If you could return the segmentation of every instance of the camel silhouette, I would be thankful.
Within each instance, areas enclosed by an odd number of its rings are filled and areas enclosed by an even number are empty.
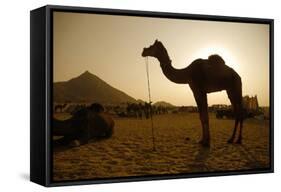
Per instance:
[[[72,118],[65,120],[60,120],[53,118],[53,135],[58,136],[64,136],[62,143],[67,144],[72,141],[77,140],[81,144],[85,144],[91,139],[95,138],[104,139],[112,137],[114,125],[114,121],[108,114],[104,112],[104,108],[101,104],[95,103],[90,106],[82,108],[73,114]]]
[[[225,90],[232,105],[235,116],[235,123],[232,135],[228,141],[228,143],[236,143],[240,144],[242,141],[243,115],[242,102],[242,84],[240,76],[231,68],[227,66],[222,58],[218,55],[212,55],[207,59],[195,59],[188,67],[181,69],[175,69],[172,65],[167,50],[160,41],[156,40],[150,47],[143,49],[142,56],[145,57],[149,56],[157,58],[160,63],[160,66],[165,76],[171,81],[178,84],[189,84],[192,91],[198,107],[202,128],[202,137],[200,143],[204,146],[208,147],[210,144],[209,121],[208,112],[207,93],[215,92]],[[240,130],[236,129],[240,123]],[[238,131],[238,137],[236,140],[237,133]]]

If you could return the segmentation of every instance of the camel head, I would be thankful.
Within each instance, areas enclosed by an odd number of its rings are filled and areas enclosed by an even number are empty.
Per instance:
[[[99,113],[104,112],[105,109],[104,108],[101,104],[97,103],[93,103],[89,108],[91,110],[96,113]]]
[[[159,54],[160,48],[162,45],[162,43],[156,39],[154,43],[154,44],[147,48],[144,48],[142,54],[143,57],[151,56],[152,57],[157,57]]]

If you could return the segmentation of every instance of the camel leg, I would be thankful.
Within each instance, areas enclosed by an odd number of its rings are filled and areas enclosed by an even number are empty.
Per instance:
[[[209,147],[210,146],[210,142],[209,125],[208,109],[207,98],[207,94],[205,93],[194,93],[195,98],[199,111],[202,128],[202,138],[200,142],[203,146]]]
[[[240,115],[240,120],[239,118],[240,124],[239,135],[236,143],[239,144],[243,143],[242,142],[242,136],[243,122],[243,113],[242,108],[241,106]]]
[[[241,121],[240,124],[239,134],[238,138],[236,142],[237,144],[241,144],[242,142],[242,132],[243,124]]]
[[[238,125],[239,121],[239,116],[238,112],[237,103],[236,101],[234,92],[231,90],[227,90],[228,97],[230,101],[231,102],[235,117],[235,123],[232,135],[228,141],[228,143],[233,143],[237,130]]]
[[[229,143],[233,143],[235,136],[238,124],[238,122],[239,122],[237,118],[235,120],[235,124],[232,135],[228,141],[227,142]]]
[[[239,92],[235,94],[235,92],[230,90],[227,90],[227,93],[232,105],[235,116],[235,124],[231,138],[228,141],[228,143],[233,143],[234,141],[238,126],[239,123],[240,125],[240,127],[238,139],[236,143],[241,143],[241,137],[242,139],[241,133],[243,125],[243,121],[242,104],[242,97],[239,93]]]
[[[70,120],[66,120],[62,121],[62,120],[53,119],[53,127],[52,134],[56,136],[63,136],[63,143],[67,144],[69,142],[74,139],[76,139],[77,135],[79,134],[79,130],[78,130],[74,128],[73,127]]]

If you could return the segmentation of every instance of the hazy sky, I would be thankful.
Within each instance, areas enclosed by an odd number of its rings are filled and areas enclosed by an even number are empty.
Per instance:
[[[123,91],[137,99],[148,100],[147,81],[145,67],[145,60],[141,55],[143,48],[149,46],[154,43],[155,39],[161,40],[167,50],[175,68],[184,68],[197,58],[206,58],[211,54],[218,54],[222,56],[227,64],[239,73],[242,79],[243,87],[243,95],[257,95],[260,105],[269,106],[269,25],[222,22],[168,19],[88,14],[55,12],[54,17],[54,81],[65,81],[77,76],[87,70],[96,75],[114,87]],[[181,85],[170,82],[162,73],[159,62],[155,59],[150,57],[149,62],[152,101],[166,101],[176,105],[196,105],[193,95],[188,85]],[[223,103],[230,104],[225,91],[208,94],[208,105]]]

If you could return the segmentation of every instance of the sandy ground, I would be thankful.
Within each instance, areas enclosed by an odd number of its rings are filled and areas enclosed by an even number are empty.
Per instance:
[[[78,147],[61,150],[54,150],[53,161],[53,177],[54,181],[90,179],[114,177],[135,176],[187,173],[238,170],[261,168],[265,168],[269,167],[269,121],[252,119],[246,119],[243,132],[243,145],[231,144],[227,144],[227,140],[231,135],[234,123],[233,120],[217,120],[213,114],[210,114],[211,145],[210,149],[203,148],[198,143],[201,133],[201,126],[197,113],[188,113],[186,114],[170,114],[154,116],[156,150],[153,151],[150,120],[143,120],[124,118],[115,118],[115,132],[111,139],[99,141],[93,141],[85,145]]]

